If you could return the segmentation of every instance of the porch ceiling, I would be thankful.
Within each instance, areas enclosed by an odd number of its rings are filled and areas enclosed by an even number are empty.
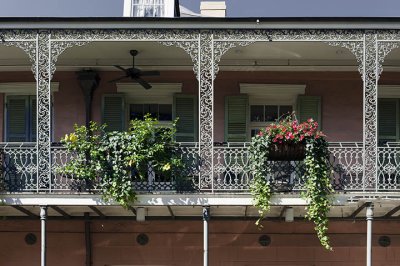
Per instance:
[[[169,204],[161,205],[144,205],[132,206],[129,210],[117,205],[69,205],[68,203],[57,205],[49,205],[48,212],[49,217],[55,219],[83,219],[86,212],[92,217],[98,219],[135,219],[137,207],[144,207],[145,211],[146,219],[150,220],[155,219],[201,219],[202,213],[202,205],[173,205]],[[258,210],[254,206],[248,205],[211,205],[211,216],[217,219],[235,218],[242,219],[256,219],[258,216]],[[331,219],[365,219],[366,204],[363,200],[356,202],[346,202],[341,205],[334,205],[328,215]],[[39,219],[40,207],[37,205],[2,205],[0,208],[0,216],[5,219],[12,218]],[[383,200],[383,199],[374,203],[374,217],[378,219],[398,219],[400,216],[400,200]],[[272,205],[266,219],[278,220],[284,220],[285,210],[288,206],[294,208],[294,215],[295,219],[303,219],[306,213],[304,205],[301,204],[295,205]]]
[[[349,50],[339,47],[333,47],[321,42],[258,42],[248,46],[232,48],[222,57],[220,64],[221,70],[241,70],[245,71],[282,70],[328,70],[355,71],[358,65],[354,56]],[[72,71],[90,67],[102,71],[116,71],[113,65],[131,66],[132,60],[128,50],[135,49],[139,51],[136,61],[137,66],[146,69],[175,70],[191,70],[193,66],[190,56],[180,48],[164,46],[156,42],[125,42],[109,41],[107,42],[94,42],[81,47],[73,47],[66,50],[59,58],[57,64],[57,70]],[[26,54],[19,48],[0,45],[0,71],[29,70],[31,65]],[[397,70],[400,66],[400,49],[395,49],[388,57],[385,63],[389,70]]]

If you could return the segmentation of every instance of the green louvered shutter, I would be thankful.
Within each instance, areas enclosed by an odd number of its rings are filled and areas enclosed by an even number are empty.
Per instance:
[[[378,104],[378,133],[380,141],[397,141],[398,137],[398,121],[399,119],[398,114],[399,112],[398,99],[379,99]]]
[[[36,131],[37,125],[37,118],[36,111],[37,101],[35,96],[31,96],[30,99],[30,135],[31,133],[30,139],[32,142],[36,142],[36,135],[37,129]]]
[[[311,118],[318,122],[319,126],[319,130],[320,129],[322,128],[321,109],[321,97],[319,96],[298,96],[297,103],[297,118],[300,122],[304,122]]]
[[[225,99],[225,141],[230,142],[245,142],[247,139],[247,120],[248,116],[247,112],[248,108],[248,95],[241,95],[239,96],[227,96]]]
[[[125,129],[125,114],[124,99],[123,95],[113,94],[103,95],[102,108],[102,123],[107,124],[106,131],[121,131]]]
[[[29,141],[29,133],[27,125],[29,120],[29,96],[7,96],[7,109],[6,138],[6,142],[24,142]]]
[[[174,119],[178,118],[177,126],[176,139],[177,142],[193,142],[197,141],[197,99],[195,95],[188,95],[176,94],[174,97]]]

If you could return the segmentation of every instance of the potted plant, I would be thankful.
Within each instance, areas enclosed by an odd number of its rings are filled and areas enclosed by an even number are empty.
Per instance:
[[[250,169],[253,174],[253,182],[251,187],[251,191],[254,198],[254,203],[259,209],[260,216],[256,223],[259,227],[261,221],[269,210],[272,191],[269,177],[272,171],[268,160],[304,160],[305,171],[303,178],[305,185],[305,189],[301,194],[308,202],[306,217],[315,224],[315,229],[321,244],[327,249],[331,249],[327,234],[328,226],[328,220],[327,215],[330,209],[331,203],[330,196],[333,192],[330,178],[331,174],[329,159],[328,144],[323,133],[318,130],[318,123],[311,118],[300,124],[296,119],[294,113],[277,122],[269,125],[260,131],[252,140],[250,147]]]
[[[175,131],[175,123],[170,127],[160,127],[157,120],[146,116],[144,120],[135,120],[131,121],[128,131],[116,132],[118,131],[110,132],[105,131],[106,125],[99,125],[92,121],[89,127],[75,125],[73,133],[68,134],[62,140],[68,151],[74,154],[74,159],[68,162],[61,170],[65,175],[80,179],[92,181],[97,183],[101,190],[105,200],[113,200],[127,208],[136,198],[136,194],[133,188],[133,184],[138,181],[143,180],[148,173],[150,166],[154,172],[162,173],[169,178],[173,176],[178,179],[184,166],[182,159],[176,148],[174,139]]]

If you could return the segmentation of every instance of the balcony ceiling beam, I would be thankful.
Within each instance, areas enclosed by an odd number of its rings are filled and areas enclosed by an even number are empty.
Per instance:
[[[137,214],[136,209],[131,206],[128,206],[128,210],[130,210],[136,217]]]
[[[366,202],[365,203],[358,207],[348,218],[356,218],[356,217],[363,209],[367,207],[370,203]]]
[[[21,212],[29,216],[30,217],[35,218],[39,218],[39,216],[24,208],[20,206],[16,205],[12,206],[12,207]]]
[[[382,217],[386,218],[389,218],[393,216],[393,214],[394,214],[400,210],[400,205],[394,208],[388,212]]]
[[[60,208],[61,207],[55,206],[50,206],[50,208],[51,208],[60,214],[64,217],[68,219],[71,219],[71,215],[70,215]]]
[[[173,211],[171,207],[172,206],[169,206],[167,205],[168,210],[173,220],[174,218],[175,220],[175,216]]]
[[[102,213],[99,209],[94,206],[87,206],[99,216],[104,219],[106,218],[106,215]]]
[[[283,206],[280,213],[279,218],[283,218],[286,210],[288,207],[287,206]]]

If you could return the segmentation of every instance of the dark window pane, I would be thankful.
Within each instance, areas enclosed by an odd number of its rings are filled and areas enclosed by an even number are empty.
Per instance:
[[[153,118],[157,118],[158,120],[158,104],[144,104],[143,106],[143,110],[145,115],[148,114]]]
[[[171,121],[172,119],[172,105],[168,104],[160,104],[159,107],[159,120],[162,121]]]
[[[270,122],[276,121],[278,118],[278,106],[274,105],[266,105],[265,108],[265,121]]]
[[[279,112],[279,117],[284,118],[285,118],[292,113],[293,109],[292,106],[288,105],[282,105],[281,107],[280,105]]]
[[[260,129],[252,129],[251,132],[251,137],[253,137],[257,135],[260,131]]]
[[[251,122],[263,122],[264,120],[264,106],[260,105],[252,105],[250,108]]]
[[[130,107],[130,120],[136,120],[134,119],[143,120],[143,105],[141,104],[131,104]]]

